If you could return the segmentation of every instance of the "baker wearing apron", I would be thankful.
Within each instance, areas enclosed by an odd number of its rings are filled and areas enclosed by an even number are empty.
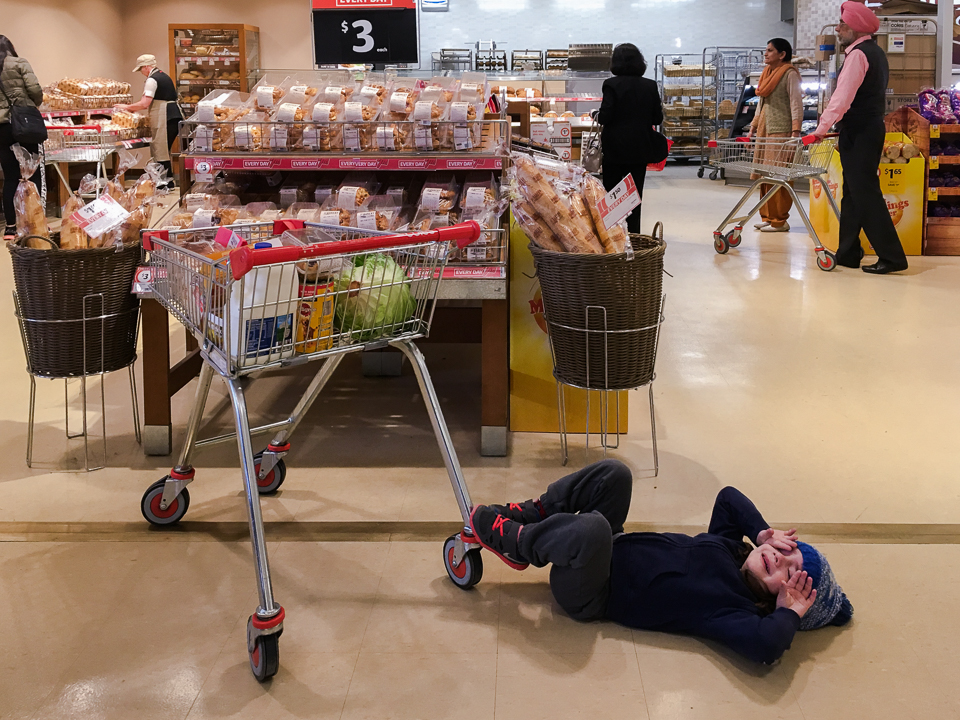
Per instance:
[[[144,86],[143,97],[137,103],[115,106],[119,109],[132,112],[149,109],[149,117],[152,134],[151,151],[152,158],[163,166],[167,171],[168,178],[173,181],[170,151],[179,131],[179,125],[183,118],[178,102],[178,95],[175,84],[169,76],[157,68],[156,56],[149,54],[139,56],[134,72],[139,72],[147,78]]]

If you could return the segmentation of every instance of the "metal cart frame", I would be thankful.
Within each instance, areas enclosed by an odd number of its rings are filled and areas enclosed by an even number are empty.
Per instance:
[[[244,244],[216,260],[183,247],[184,241],[211,238],[218,229],[144,232],[144,246],[151,254],[153,296],[197,337],[204,361],[179,460],[169,474],[148,488],[141,501],[142,515],[155,526],[178,523],[190,505],[187,487],[196,475],[191,461],[196,447],[235,438],[238,445],[258,588],[258,606],[247,622],[247,647],[252,672],[262,682],[279,670],[279,640],[286,611],[275,601],[270,574],[259,496],[277,491],[286,475],[284,456],[290,451],[290,438],[347,353],[393,346],[405,354],[413,367],[463,520],[463,530],[445,541],[443,552],[447,573],[460,588],[470,588],[482,578],[480,547],[470,528],[471,498],[424,357],[413,342],[428,335],[437,293],[451,244],[464,247],[480,238],[481,227],[473,222],[404,236],[289,220],[229,227],[240,242],[252,243],[292,230],[316,228],[328,237],[314,244],[256,249]],[[330,308],[331,334],[306,341],[276,338],[281,319],[294,301],[302,318],[304,297],[329,299],[334,307],[366,292],[396,297],[408,291],[416,308],[408,319],[381,320],[373,327],[334,328]],[[282,421],[251,429],[244,396],[251,373],[315,361],[324,361],[290,416]],[[282,289],[261,293],[267,298],[248,307],[248,289],[278,273],[296,276],[295,265],[302,271],[334,268],[355,273],[362,258],[378,251],[402,268],[404,280],[379,278],[364,266],[359,285],[338,290],[314,278],[314,292],[290,298]],[[230,395],[237,432],[199,442],[199,428],[215,370],[224,379]],[[271,431],[275,433],[263,452],[254,453],[252,436]],[[231,316],[239,306],[239,318]]]
[[[840,211],[826,181],[825,176],[836,145],[836,139],[832,137],[813,144],[813,135],[802,138],[765,138],[722,140],[709,143],[714,152],[710,162],[721,169],[733,169],[753,175],[759,175],[714,232],[714,248],[718,254],[725,254],[740,244],[743,227],[780,188],[788,192],[805,225],[814,245],[818,267],[826,272],[836,268],[835,254],[823,246],[792,185],[793,180],[804,179],[821,183],[835,216],[839,219]],[[736,215],[762,183],[774,186],[745,215]],[[734,227],[724,234],[725,228],[732,223]]]

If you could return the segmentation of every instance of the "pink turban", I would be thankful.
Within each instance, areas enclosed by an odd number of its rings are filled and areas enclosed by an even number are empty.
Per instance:
[[[877,32],[879,28],[879,20],[872,10],[868,9],[864,3],[853,0],[848,0],[841,5],[841,20],[855,32],[873,34]]]

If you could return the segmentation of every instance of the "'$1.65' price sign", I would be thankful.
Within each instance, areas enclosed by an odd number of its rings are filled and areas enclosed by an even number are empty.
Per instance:
[[[419,40],[415,0],[313,0],[313,21],[316,64],[387,63],[419,63]]]

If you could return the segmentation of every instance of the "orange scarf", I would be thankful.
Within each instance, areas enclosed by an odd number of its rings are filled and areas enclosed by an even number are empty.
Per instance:
[[[785,73],[792,67],[791,63],[783,62],[776,66],[767,65],[764,69],[761,75],[756,92],[756,95],[764,98],[770,96],[777,87]]]

